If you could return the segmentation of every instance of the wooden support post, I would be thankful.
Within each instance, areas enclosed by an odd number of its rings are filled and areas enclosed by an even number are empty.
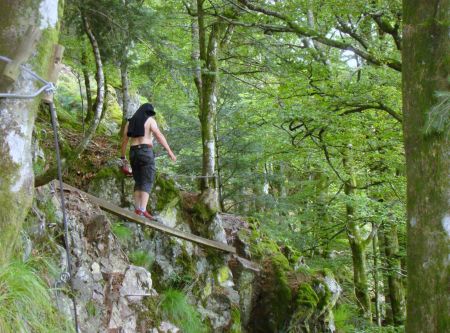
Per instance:
[[[52,83],[56,84],[62,67],[62,60],[64,49],[65,48],[61,45],[55,44],[53,48],[53,52],[52,61],[50,62],[47,76],[47,80]],[[53,102],[53,95],[55,95],[51,92],[52,93],[45,93],[42,99],[44,103],[50,104],[49,103]]]
[[[30,57],[35,49],[36,45],[39,40],[41,36],[41,30],[36,26],[29,26],[22,40],[17,47],[14,53],[11,57],[12,61],[6,64],[2,73],[2,77],[10,84],[16,81],[20,73],[20,66],[26,62]]]

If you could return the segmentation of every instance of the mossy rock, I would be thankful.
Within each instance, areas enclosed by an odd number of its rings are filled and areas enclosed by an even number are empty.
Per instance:
[[[113,178],[114,179],[123,179],[125,176],[119,169],[118,167],[106,167],[99,170],[92,181],[93,182],[100,181],[100,180]]]
[[[289,245],[282,245],[281,248],[282,253],[285,255],[291,265],[295,265],[298,261],[301,256],[301,253]]]
[[[330,302],[333,296],[331,291],[327,285],[327,284],[322,281],[323,280],[315,279],[313,282],[313,286],[317,296],[319,297],[319,301],[317,305],[317,309],[321,312],[322,312],[330,307]]]
[[[215,201],[213,198],[212,193],[207,191],[207,192],[201,194],[198,200],[193,207],[193,209],[195,216],[206,224],[209,224],[214,218],[219,211],[219,207],[215,205]]]
[[[168,204],[172,204],[176,203],[181,199],[180,192],[173,180],[168,178],[164,175],[158,174],[156,178],[155,185],[156,195],[157,197],[156,210],[160,211],[164,209]]]
[[[241,315],[240,310],[238,307],[234,306],[232,306],[231,311],[231,324],[232,322],[229,332],[232,333],[241,333],[242,331]]]
[[[267,331],[274,332],[278,332],[285,326],[289,319],[292,299],[292,292],[288,280],[288,275],[291,271],[288,260],[282,254],[278,252],[269,259],[267,259],[265,266],[265,272],[266,276],[262,285],[262,303],[258,305],[261,312],[258,314],[265,318],[258,325],[266,327]]]
[[[262,258],[270,256],[274,254],[274,253],[278,253],[284,257],[282,258],[285,258],[288,265],[289,267],[289,263],[286,257],[280,253],[280,250],[278,246],[275,241],[272,240],[267,238],[263,239],[256,239],[252,239],[251,251],[253,255],[257,258]]]
[[[291,318],[289,326],[290,329],[294,327],[302,329],[300,331],[310,332],[310,320],[312,317],[316,317],[317,309],[320,300],[313,287],[309,283],[305,282],[300,285],[297,292],[295,303],[296,306]]]
[[[318,306],[320,300],[319,297],[312,287],[309,283],[302,283],[299,287],[296,298],[296,305],[298,306],[305,307],[309,309],[315,310]]]
[[[214,214],[215,213],[210,210],[209,210],[207,206],[205,205],[200,201],[198,201],[194,206],[193,208],[195,216],[199,218],[201,220],[205,222],[209,221]]]
[[[226,286],[227,282],[231,280],[232,282],[232,273],[230,269],[227,265],[223,265],[225,266],[220,267],[217,272],[217,281],[220,286]]]

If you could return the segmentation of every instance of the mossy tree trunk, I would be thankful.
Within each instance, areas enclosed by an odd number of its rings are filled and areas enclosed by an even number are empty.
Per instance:
[[[124,58],[121,62],[120,67],[121,80],[122,86],[121,84],[122,100],[122,122],[120,131],[119,136],[121,136],[127,122],[127,118],[129,114],[129,107],[130,101],[129,88],[130,82],[128,72],[128,63],[127,59]]]
[[[204,10],[204,0],[192,1],[196,8],[197,23],[192,26],[193,43],[198,41],[198,46],[193,44],[193,61],[198,60],[201,70],[200,74],[197,69],[194,74],[194,78],[199,96],[199,116],[201,128],[202,142],[202,175],[201,184],[202,200],[212,213],[219,210],[219,200],[216,176],[216,132],[217,110],[218,80],[218,61],[220,30],[221,24],[218,22],[213,22],[208,36]]]
[[[379,248],[378,235],[374,235],[372,242],[373,262],[373,267],[372,272],[374,288],[374,299],[375,321],[377,326],[381,326],[381,320],[382,322],[381,313],[381,305],[382,305],[380,297],[380,275],[379,268],[380,270],[379,263]],[[374,225],[371,227],[374,228]]]
[[[22,224],[32,202],[34,177],[32,163],[31,141],[35,118],[40,101],[40,96],[33,99],[22,100],[6,99],[0,99],[0,152],[2,159],[0,178],[0,264],[7,262],[17,253],[19,236]],[[19,53],[23,55],[24,48],[20,47],[21,43],[27,39],[27,32],[31,29],[42,32],[34,38],[36,44],[25,42],[26,47],[31,55],[24,62],[30,65],[31,69],[46,78],[53,51],[53,45],[57,43],[59,34],[59,17],[62,12],[63,2],[58,0],[34,1],[0,1],[0,55],[15,59]],[[5,63],[0,63],[0,90],[10,92],[25,94],[36,90],[39,84],[26,73],[21,73],[15,81],[4,77]]]
[[[387,275],[387,294],[391,308],[392,316],[392,323],[396,326],[404,324],[405,314],[405,300],[404,289],[402,279],[400,256],[400,252],[397,231],[397,225],[391,222],[389,223],[385,223],[380,226],[380,232],[382,244],[381,248],[384,250],[384,266],[386,267]]]
[[[360,228],[355,218],[355,209],[352,197],[357,187],[355,177],[352,171],[351,158],[351,151],[344,153],[343,165],[350,179],[345,182],[344,187],[344,191],[348,198],[346,205],[346,222],[347,236],[351,251],[353,266],[353,278],[355,294],[358,304],[357,304],[365,318],[372,321],[371,303],[369,293],[369,288],[367,270],[367,266],[366,249],[374,234],[373,233],[366,238],[363,238]]]
[[[448,24],[449,20],[450,0],[404,0],[403,56],[403,88],[404,134],[406,158],[407,184],[407,214],[408,218],[407,233],[408,238],[407,251],[408,286],[406,332],[415,333],[437,333],[450,331],[450,299],[449,295],[450,275],[449,245],[450,233],[450,143],[448,110],[450,106],[448,102],[441,101],[441,108],[432,108],[438,104],[436,92],[449,90],[449,64],[450,45]]]
[[[120,130],[119,137],[121,137],[129,116],[130,102],[130,88],[129,65],[130,61],[129,56],[129,51],[132,43],[132,39],[129,33],[130,31],[130,21],[126,19],[125,23],[123,39],[120,45],[120,60],[119,58],[120,66],[121,81],[122,103],[122,121]],[[123,3],[126,16],[129,16],[129,0],[124,0]]]
[[[81,63],[83,76],[84,80],[86,96],[87,104],[86,114],[85,119],[82,120],[87,123],[92,119],[93,109],[92,94],[91,89],[90,74],[88,66],[88,59],[85,45],[83,45],[81,51]],[[85,44],[84,40],[83,39],[83,44]]]

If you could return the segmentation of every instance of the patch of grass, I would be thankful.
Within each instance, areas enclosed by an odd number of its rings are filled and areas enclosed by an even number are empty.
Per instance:
[[[206,332],[206,326],[202,322],[200,315],[194,307],[188,303],[186,295],[182,292],[174,289],[168,289],[162,294],[161,301],[159,305],[159,309],[162,313],[163,318],[170,321],[180,328],[183,333],[199,333]]]
[[[176,273],[172,273],[167,280],[166,285],[170,288],[178,289],[182,289],[186,287],[192,283],[193,279],[194,279],[192,275],[188,273],[182,273],[180,274]]]
[[[86,310],[89,316],[91,317],[95,317],[96,313],[97,315],[97,310],[95,306],[95,304],[91,299],[86,305]]]
[[[142,250],[138,250],[131,252],[129,255],[130,262],[134,265],[138,266],[143,267],[149,271],[150,271],[155,259],[155,258],[146,252]]]
[[[1,266],[0,267],[0,332],[8,333],[23,332],[29,332],[44,333],[51,332],[58,333],[74,331],[72,325],[58,313],[51,298],[48,288],[42,279],[38,276],[37,271],[33,266],[39,266],[35,263],[25,263],[17,260]]]
[[[115,222],[117,223],[113,223],[111,228],[113,233],[114,233],[119,240],[123,242],[126,242],[131,239],[132,235],[132,231],[127,227],[120,222]]]

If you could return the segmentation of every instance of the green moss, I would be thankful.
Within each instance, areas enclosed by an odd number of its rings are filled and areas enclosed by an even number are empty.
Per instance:
[[[195,274],[196,269],[195,268],[195,264],[192,258],[187,252],[186,248],[182,246],[182,249],[181,254],[177,257],[176,261],[177,265],[179,265],[184,268],[182,269],[192,274]]]
[[[231,276],[231,272],[228,266],[223,266],[219,268],[217,272],[217,280],[219,284],[220,285],[221,285],[227,281],[230,280]]]
[[[279,247],[278,246],[275,241],[272,240],[267,238],[263,239],[258,239],[252,238],[252,242],[251,251],[253,255],[257,258],[261,258],[265,257],[270,256],[275,253],[279,253],[280,251]],[[287,259],[283,256],[286,260],[287,262]]]
[[[31,197],[19,192],[17,193],[12,193],[9,187],[3,186],[0,189],[0,205],[1,209],[0,220],[0,227],[1,231],[0,236],[0,264],[4,263],[8,263],[11,258],[16,255],[17,247],[19,243],[19,237],[22,225],[32,201]],[[10,177],[3,177],[0,173],[0,179],[7,179]],[[6,181],[3,185],[7,185],[10,182]]]
[[[212,287],[211,283],[209,279],[207,279],[207,281],[202,291],[202,298],[205,299],[209,296],[211,295],[212,291]]]
[[[210,221],[211,217],[217,212],[210,211],[207,206],[200,201],[199,201],[194,205],[193,209],[196,216],[198,218],[202,221],[207,222],[205,221]]]
[[[56,214],[56,209],[51,199],[49,197],[45,200],[37,203],[38,207],[42,212],[47,222],[51,223],[55,223],[59,222],[59,220]]]
[[[156,297],[145,297],[143,301],[143,305],[145,306],[145,309],[138,312],[137,323],[143,323],[145,327],[159,327],[162,320],[162,315],[158,309],[159,304],[160,300]]]
[[[93,182],[98,181],[104,179],[115,178],[119,178],[119,179],[124,177],[123,173],[120,172],[119,168],[115,167],[106,167],[108,168],[104,168],[100,169],[93,180]]]
[[[274,322],[278,329],[285,323],[288,318],[292,297],[292,293],[288,281],[287,275],[290,270],[289,263],[287,259],[281,253],[277,253],[270,259],[272,268],[274,281],[271,287],[272,287],[270,304]]]
[[[317,305],[317,310],[321,311],[329,307],[331,298],[332,298],[332,293],[331,291],[325,283],[317,279],[313,281],[313,285],[317,288],[314,289],[318,290],[317,294],[320,299]],[[320,289],[319,287],[320,284]]]
[[[305,307],[309,309],[314,309],[318,306],[319,302],[319,297],[309,283],[302,283],[299,287],[296,298],[296,305],[299,306]]]
[[[86,305],[86,311],[90,317],[95,317],[95,316],[97,312],[97,308],[96,310],[95,303],[91,300],[89,300]]]
[[[241,315],[240,310],[238,307],[234,306],[232,306],[231,311],[231,323],[232,321],[231,327],[229,332],[232,333],[241,333],[242,331]]]
[[[158,174],[156,178],[155,186],[158,188],[157,197],[156,209],[159,211],[163,210],[168,204],[172,204],[176,203],[181,199],[179,190],[176,186],[174,181],[165,177],[164,175]]]
[[[282,251],[289,261],[289,262],[291,265],[295,265],[298,261],[301,256],[301,253],[291,246],[289,245],[283,245],[283,249]]]
[[[237,236],[240,240],[246,244],[250,244],[250,234],[249,230],[242,228],[243,229],[239,229],[237,233]]]

